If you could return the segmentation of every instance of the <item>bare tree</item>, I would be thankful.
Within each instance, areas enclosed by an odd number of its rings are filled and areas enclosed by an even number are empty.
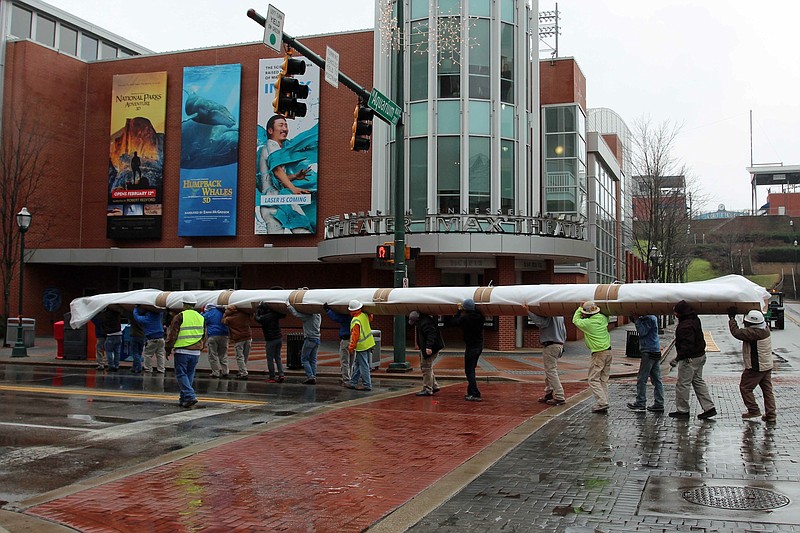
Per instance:
[[[633,245],[637,254],[651,265],[654,270],[651,277],[658,281],[670,282],[683,280],[691,257],[688,244],[688,236],[692,204],[702,203],[702,195],[693,188],[693,184],[688,168],[677,160],[673,154],[675,141],[681,128],[668,120],[654,125],[649,118],[640,118],[634,124],[632,139],[633,195],[634,206]],[[658,251],[657,258],[650,257],[654,246]]]
[[[9,317],[11,285],[19,274],[20,252],[20,232],[16,223],[16,215],[22,207],[27,207],[33,213],[44,213],[43,203],[40,199],[40,194],[44,189],[48,167],[47,154],[48,138],[40,133],[43,129],[37,127],[37,122],[28,115],[6,117],[3,121],[3,134],[0,143],[0,250],[3,254],[0,258],[0,279],[3,285],[3,318]],[[31,250],[47,235],[48,217],[41,216],[33,220],[37,228],[27,234],[26,245],[31,244]]]

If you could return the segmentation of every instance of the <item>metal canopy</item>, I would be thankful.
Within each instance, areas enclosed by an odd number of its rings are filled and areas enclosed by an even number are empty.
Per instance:
[[[751,181],[754,186],[767,185],[771,185],[800,184],[800,165],[790,165],[792,166],[777,165],[767,166],[747,167],[747,171],[751,174]]]

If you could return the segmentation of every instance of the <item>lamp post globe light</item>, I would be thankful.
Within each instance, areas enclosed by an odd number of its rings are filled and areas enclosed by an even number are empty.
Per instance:
[[[12,357],[27,357],[27,350],[24,342],[22,321],[23,307],[23,288],[24,272],[25,234],[29,228],[32,220],[32,215],[24,206],[16,216],[16,221],[20,234],[20,263],[19,276],[18,325],[16,342],[12,350]]]

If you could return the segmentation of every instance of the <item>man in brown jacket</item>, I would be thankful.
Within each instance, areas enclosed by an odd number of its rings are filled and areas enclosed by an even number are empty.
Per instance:
[[[228,305],[225,309],[222,321],[229,329],[230,340],[234,343],[235,357],[238,369],[238,373],[236,379],[244,380],[248,379],[247,363],[252,342],[251,323],[251,315],[239,309],[234,305]]]
[[[771,335],[763,314],[756,310],[751,310],[743,318],[743,329],[739,327],[736,320],[736,309],[732,308],[728,311],[730,332],[737,339],[742,340],[742,351],[744,367],[740,382],[740,392],[747,411],[741,415],[743,419],[749,419],[761,417],[765,422],[776,422],[776,404],[774,396],[771,375],[774,363],[772,354]],[[764,399],[765,411],[763,417],[753,392],[756,386],[760,386]]]

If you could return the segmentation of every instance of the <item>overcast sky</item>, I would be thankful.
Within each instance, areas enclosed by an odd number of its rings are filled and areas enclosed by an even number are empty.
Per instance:
[[[647,116],[654,125],[667,120],[682,127],[673,155],[688,166],[700,190],[708,197],[705,210],[715,210],[720,202],[731,210],[750,208],[750,116],[753,110],[753,162],[764,163],[800,164],[800,99],[800,50],[797,23],[800,19],[800,2],[793,0],[771,1],[760,7],[750,0],[563,0],[558,3],[562,25],[558,55],[574,57],[587,78],[588,107],[611,107],[631,126],[636,120]],[[134,2],[113,2],[106,0],[46,0],[53,5],[154,51],[161,52],[262,40],[263,29],[245,15],[251,7],[266,16],[268,1],[262,4],[247,0],[138,0]],[[285,31],[293,37],[374,27],[374,4],[371,0],[271,0],[285,15]],[[554,9],[555,1],[540,0],[539,11]],[[758,191],[758,206],[766,202],[766,189]],[[347,58],[340,58],[340,67],[346,72]]]

